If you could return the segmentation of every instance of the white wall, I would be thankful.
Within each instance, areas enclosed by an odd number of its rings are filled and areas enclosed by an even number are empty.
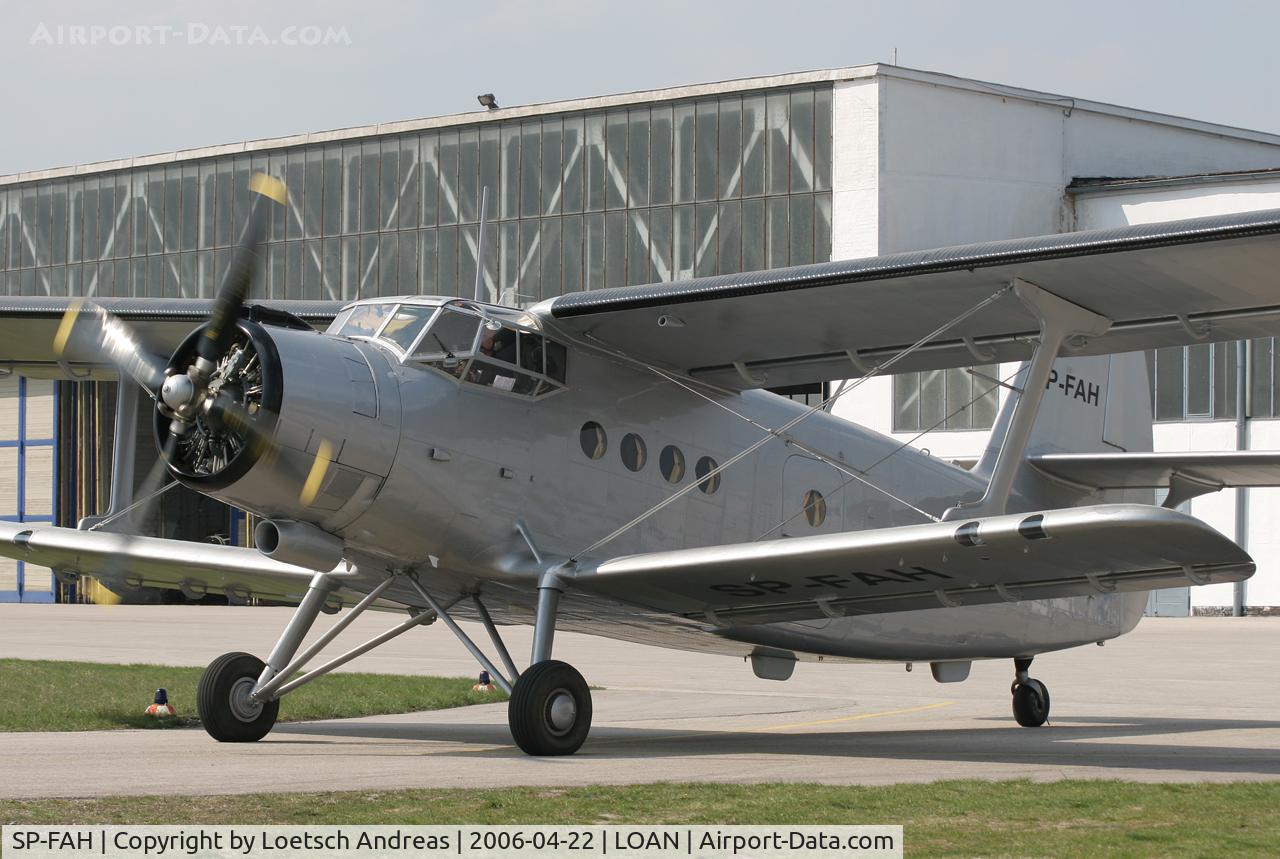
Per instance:
[[[1230,182],[1212,181],[1206,184],[1189,184],[1170,188],[1079,194],[1075,202],[1076,228],[1082,230],[1109,228],[1126,225],[1280,208],[1280,175],[1273,179],[1248,178]]]
[[[879,216],[880,124],[879,86],[876,77],[835,82],[833,93],[833,128],[839,129],[833,136],[833,223],[840,223],[841,229],[833,231],[832,259],[852,259],[876,255],[878,251]]]

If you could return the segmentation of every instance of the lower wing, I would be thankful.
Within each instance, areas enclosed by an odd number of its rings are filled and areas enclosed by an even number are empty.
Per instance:
[[[1205,523],[1177,511],[1144,505],[1115,504],[684,550],[620,557],[582,568],[572,586],[635,604],[723,624],[760,623],[953,606],[1143,590],[1180,585],[1239,581],[1253,574],[1255,563],[1243,549]]]
[[[253,549],[24,523],[0,522],[0,555],[52,568],[63,575],[68,573],[98,577],[109,587],[122,588],[157,587],[181,589],[194,596],[210,593],[296,602],[302,597],[315,572],[272,560]],[[347,578],[345,568],[335,571]]]

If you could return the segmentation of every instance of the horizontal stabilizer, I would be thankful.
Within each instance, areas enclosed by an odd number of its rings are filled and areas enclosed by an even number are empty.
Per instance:
[[[1199,519],[1154,506],[1114,504],[683,550],[622,557],[584,567],[573,582],[574,587],[725,626],[1082,595],[1144,590],[1171,586],[1238,581],[1249,577],[1256,567],[1247,552]]]
[[[1118,452],[1047,454],[1028,457],[1028,462],[1048,476],[1098,490],[1170,488],[1170,495],[1164,506],[1172,507],[1195,496],[1233,487],[1280,487],[1280,451],[1227,451],[1222,452]]]

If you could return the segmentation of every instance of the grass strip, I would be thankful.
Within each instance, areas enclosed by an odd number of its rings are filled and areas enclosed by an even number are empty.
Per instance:
[[[0,659],[0,731],[77,731],[122,728],[162,728],[199,726],[194,697],[201,668],[138,664],[118,665],[78,662]],[[297,721],[354,717],[440,709],[506,700],[502,692],[478,693],[470,691],[475,679],[334,672],[285,696],[281,701],[280,721]],[[157,719],[144,714],[157,688],[165,688],[178,714],[175,718]]]
[[[1097,780],[988,782],[972,780],[870,787],[772,783],[743,785],[683,783],[565,788],[460,789],[254,794],[203,797],[163,796],[74,799],[0,800],[0,822],[7,824],[456,824],[556,823],[560,824],[655,823],[682,824],[904,824],[907,856],[1273,856],[1280,841],[1280,782],[1157,784]]]

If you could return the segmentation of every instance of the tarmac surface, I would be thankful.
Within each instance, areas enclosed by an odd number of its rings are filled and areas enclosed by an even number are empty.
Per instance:
[[[0,733],[0,798],[171,793],[212,794],[269,791],[597,784],[695,780],[734,782],[797,781],[839,784],[877,784],[957,778],[1010,779],[1112,778],[1148,781],[1226,781],[1280,779],[1280,618],[1147,619],[1130,635],[1105,645],[1039,656],[1031,672],[1052,690],[1052,722],[1040,730],[1018,728],[1009,711],[1010,662],[977,663],[965,683],[938,685],[924,664],[908,674],[901,665],[800,664],[788,683],[759,680],[738,660],[563,634],[556,637],[556,656],[577,666],[594,687],[594,723],[587,745],[574,757],[534,759],[522,755],[509,741],[504,703],[425,713],[280,725],[257,745],[217,744],[201,730]],[[202,665],[227,650],[267,653],[288,616],[289,609],[0,605],[0,657]],[[408,634],[350,664],[352,670],[414,674],[475,675],[476,665],[441,623]],[[365,615],[336,644],[365,640],[395,622],[390,615]],[[529,650],[528,628],[503,630],[518,663]],[[178,700],[179,711],[193,711],[194,702]]]

